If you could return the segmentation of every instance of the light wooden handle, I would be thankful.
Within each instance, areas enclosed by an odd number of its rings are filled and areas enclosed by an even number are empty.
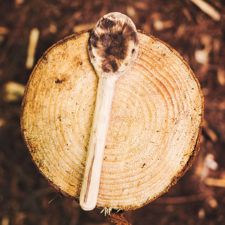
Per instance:
[[[116,78],[114,77],[109,77],[107,78],[101,78],[99,79],[96,103],[94,116],[91,133],[89,141],[88,151],[85,170],[82,187],[80,195],[80,204],[83,210],[91,210],[95,208],[97,202],[100,180],[101,171],[106,139],[112,103]]]

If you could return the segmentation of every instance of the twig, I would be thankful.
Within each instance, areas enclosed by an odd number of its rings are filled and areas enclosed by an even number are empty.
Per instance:
[[[190,0],[205,13],[210,16],[210,17],[216,21],[219,21],[221,17],[220,13],[214,8],[211,5],[207,3],[203,0]]]

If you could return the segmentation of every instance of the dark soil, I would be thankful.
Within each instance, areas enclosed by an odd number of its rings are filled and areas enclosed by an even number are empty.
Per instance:
[[[105,217],[97,209],[92,212],[85,212],[81,210],[76,202],[63,196],[54,189],[38,171],[31,160],[30,156],[21,136],[19,121],[21,104],[21,96],[12,101],[4,97],[4,89],[6,84],[11,81],[25,85],[31,72],[25,66],[29,37],[31,29],[36,27],[40,30],[40,35],[35,56],[35,63],[49,46],[78,29],[80,24],[95,23],[100,17],[108,12],[117,11],[127,14],[132,18],[138,28],[154,35],[172,46],[186,58],[195,73],[201,84],[205,98],[205,118],[201,142],[201,151],[191,170],[165,195],[147,206],[135,211],[113,216],[110,218],[118,224],[130,224],[127,221],[134,225],[174,225],[182,224],[186,225],[203,224],[219,225],[225,224],[225,124],[225,25],[225,1],[207,1],[221,13],[221,21],[215,21],[188,0],[184,1],[175,0],[171,1],[166,0],[132,1],[116,0],[112,1],[106,0],[91,1],[79,0],[47,0],[43,1],[35,0],[0,0],[0,151],[0,225],[45,225],[49,224],[54,225],[105,225],[110,224],[109,219]],[[214,187],[214,183],[208,186],[205,181],[209,178],[218,178],[223,181],[223,187]],[[198,50],[202,50],[203,60],[198,57]],[[212,164],[217,162],[218,166],[216,170],[212,170]],[[210,158],[214,158],[215,162]]]

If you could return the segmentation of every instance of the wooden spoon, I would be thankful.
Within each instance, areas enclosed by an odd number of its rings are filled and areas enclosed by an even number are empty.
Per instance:
[[[137,38],[137,32],[134,24],[128,17],[120,13],[116,12],[114,13],[109,13],[100,19],[91,33],[88,45],[89,56],[99,78],[97,96],[94,117],[90,137],[87,155],[86,164],[82,187],[80,195],[80,205],[85,210],[91,210],[95,208],[97,202],[100,180],[102,164],[104,153],[106,138],[110,116],[111,109],[115,86],[117,79],[122,75],[123,75],[129,65],[136,58],[138,45]]]

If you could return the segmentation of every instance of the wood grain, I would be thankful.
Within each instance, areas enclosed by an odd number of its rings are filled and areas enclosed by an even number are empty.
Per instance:
[[[203,100],[199,84],[190,68],[174,49],[157,39],[138,32],[139,48],[137,59],[131,66],[127,74],[119,79],[117,83],[113,102],[101,177],[100,189],[98,197],[97,206],[128,210],[138,208],[148,203],[167,191],[177,180],[189,166],[197,151],[203,111]],[[35,68],[28,83],[23,103],[23,110],[21,120],[22,131],[34,161],[39,169],[52,184],[64,193],[75,198],[79,198],[80,191],[84,170],[86,154],[96,96],[97,84],[97,77],[89,60],[87,50],[89,31],[81,34],[71,36],[55,45],[46,52]]]

